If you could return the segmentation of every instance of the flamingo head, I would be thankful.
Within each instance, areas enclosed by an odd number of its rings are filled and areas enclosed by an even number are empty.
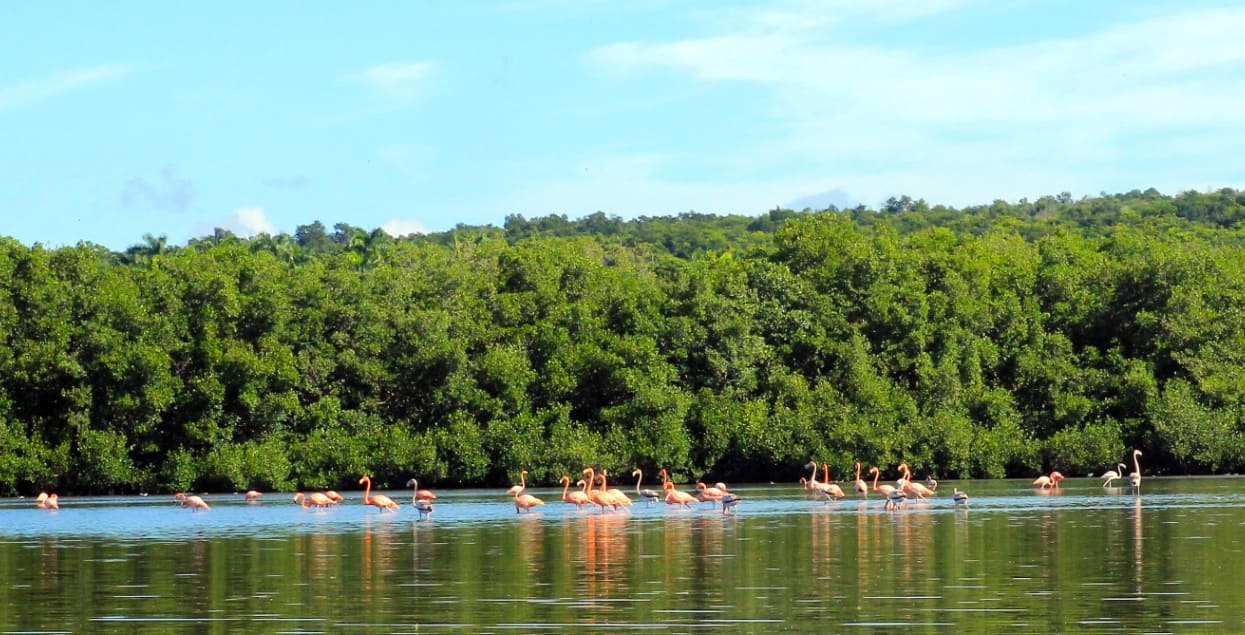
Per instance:
[[[358,484],[370,483],[371,481],[370,477],[367,475],[363,475],[358,482]]]
[[[631,474],[633,476],[642,475],[641,469],[637,468],[636,467]]]
[[[810,462],[804,465],[804,469],[816,468],[817,464],[814,462],[810,461]]]
[[[879,468],[875,466],[874,466],[869,469],[868,474],[879,474],[880,472]]]
[[[417,479],[414,478],[407,480],[406,485],[408,487],[417,487],[418,483]]]
[[[1135,456],[1140,456],[1142,455],[1142,451],[1139,449],[1134,449],[1133,454]]]
[[[808,480],[806,477],[800,477],[799,482],[802,484],[807,484]]]
[[[579,479],[575,484],[577,487],[581,487],[586,485],[586,481],[582,479]],[[568,480],[569,482],[569,476],[568,478],[567,476]]]

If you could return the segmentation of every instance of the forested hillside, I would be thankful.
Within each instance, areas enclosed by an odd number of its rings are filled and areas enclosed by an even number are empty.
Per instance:
[[[411,476],[439,485],[508,484],[521,467],[542,484],[592,464],[620,473],[634,466],[717,480],[796,480],[810,457],[828,462],[841,479],[854,460],[885,467],[906,460],[921,475],[992,477],[1102,471],[1141,447],[1148,474],[1239,471],[1245,463],[1245,191],[1165,195],[1151,191],[1073,200],[1068,195],[961,209],[891,198],[882,209],[776,210],[756,217],[691,214],[626,221],[599,213],[581,219],[508,217],[503,227],[459,227],[449,232],[400,238],[339,224],[331,232],[317,221],[290,234],[240,239],[224,231],[177,246],[155,236],[121,254],[88,243],[53,249],[0,238],[0,493],[276,489],[350,486],[366,471],[382,486],[399,486]]]

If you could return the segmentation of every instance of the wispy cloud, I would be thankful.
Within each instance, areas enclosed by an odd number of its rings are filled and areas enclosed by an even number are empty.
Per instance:
[[[151,180],[140,176],[132,177],[125,185],[121,195],[121,203],[126,208],[150,207],[161,211],[184,212],[189,209],[194,196],[194,184],[188,179],[177,177],[170,166],[166,166],[162,169],[159,177]]]
[[[42,77],[27,80],[5,87],[0,87],[0,111],[12,109],[92,85],[120,78],[133,73],[136,69],[132,65],[114,64],[85,67],[67,70]]]
[[[426,61],[418,62],[395,62],[382,64],[371,67],[362,72],[362,78],[383,94],[392,97],[408,99],[418,95],[418,90],[434,68],[434,63]]]
[[[1055,182],[1055,192],[1082,183],[1096,194],[1093,179],[1103,180],[1101,162],[1160,148],[1154,138],[1183,137],[1191,130],[1219,130],[1220,137],[1245,138],[1245,121],[1238,114],[1245,99],[1245,37],[1245,8],[1180,9],[1079,34],[987,47],[965,47],[957,43],[884,45],[851,37],[844,16],[856,6],[851,25],[877,27],[900,18],[918,23],[930,13],[960,9],[964,1],[945,0],[923,5],[921,11],[889,11],[907,3],[833,3],[793,3],[741,13],[704,37],[677,40],[617,42],[589,52],[588,63],[608,73],[678,72],[698,82],[752,86],[770,103],[766,114],[785,135],[739,151],[760,163],[794,155],[828,176],[819,189],[842,186],[870,197],[901,189],[930,188],[914,193],[956,203],[1022,194]]]
[[[381,227],[383,231],[391,236],[397,237],[401,237],[413,234],[420,234],[427,233],[427,227],[422,221],[414,219],[393,219],[384,223]]]
[[[276,235],[278,232],[276,228],[267,218],[262,207],[245,207],[235,210],[231,223],[239,235],[248,236],[263,234]]]

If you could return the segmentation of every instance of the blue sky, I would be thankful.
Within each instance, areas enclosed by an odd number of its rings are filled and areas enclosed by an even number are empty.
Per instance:
[[[1166,193],[1245,185],[1245,8],[1226,2],[885,0],[745,3],[554,0],[506,2],[393,2],[349,6],[329,2],[12,4],[6,7],[0,34],[0,234],[52,247],[86,241],[121,251],[150,232],[178,245],[221,226],[242,235],[287,232],[317,220],[402,233],[446,230],[457,223],[502,225],[507,214],[583,216],[599,210],[626,218],[686,212],[759,214],[775,206],[860,202],[874,206],[894,194],[958,206],[1070,192],[1077,196],[1155,187]]]

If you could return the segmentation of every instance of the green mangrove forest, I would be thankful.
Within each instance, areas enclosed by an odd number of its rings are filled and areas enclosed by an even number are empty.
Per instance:
[[[0,237],[0,495],[56,490],[66,494],[353,487],[363,472],[394,488],[412,476],[441,487],[509,484],[521,468],[542,485],[592,464],[615,472],[665,467],[678,477],[741,481],[797,480],[810,458],[830,463],[833,478],[847,478],[853,461],[886,468],[905,460],[919,473],[948,477],[1032,476],[1055,468],[1069,474],[1100,473],[1140,447],[1147,474],[1223,473],[1245,468],[1245,191],[1165,193],[1150,190],[1075,199],[1068,194],[957,209],[901,197],[874,209],[776,210],[755,216],[692,213],[625,220],[599,212],[582,218],[509,216],[502,227],[459,225],[447,232],[396,237],[347,225],[301,225],[295,233],[241,238],[223,230],[178,246],[152,235],[121,253],[88,242],[53,248]]]

